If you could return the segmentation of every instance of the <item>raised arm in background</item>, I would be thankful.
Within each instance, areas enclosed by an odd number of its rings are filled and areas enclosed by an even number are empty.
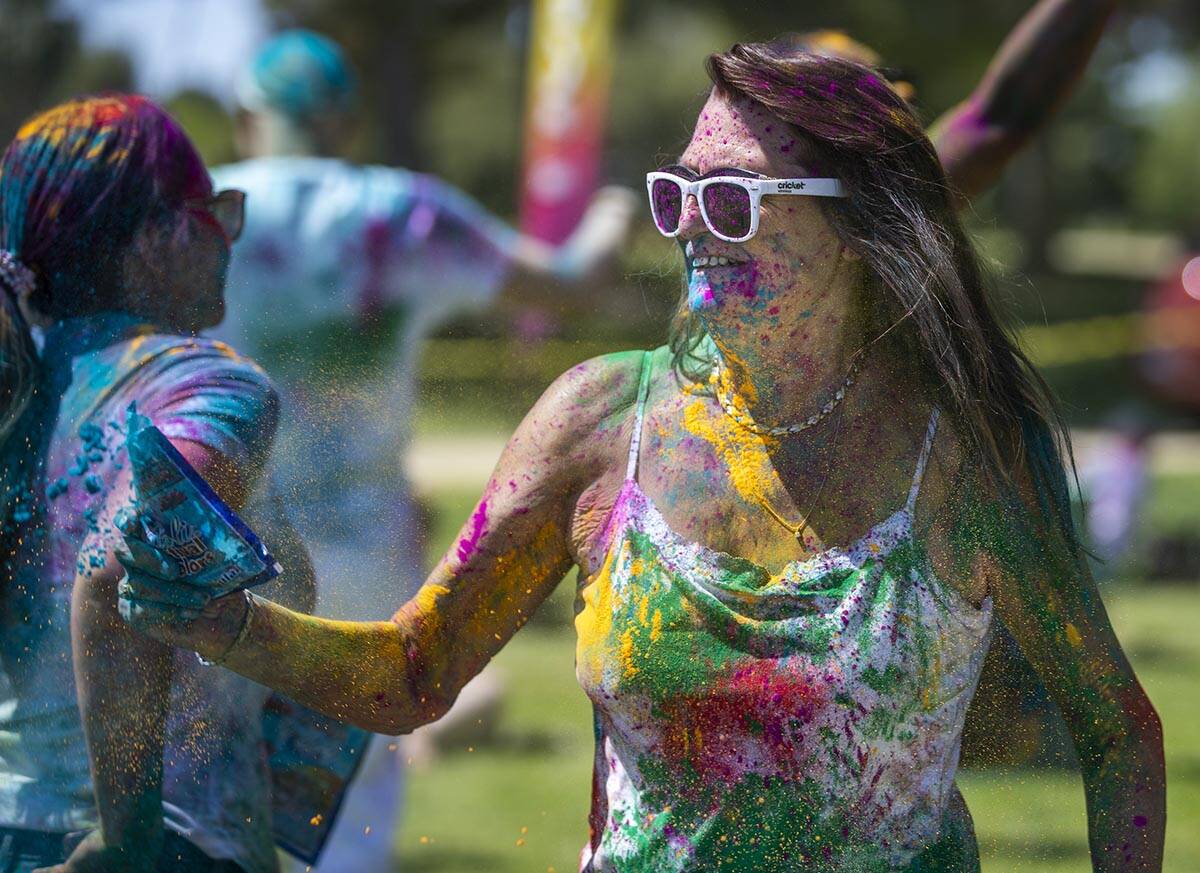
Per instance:
[[[930,129],[930,137],[953,185],[965,199],[971,199],[992,187],[1011,158],[1046,124],[1077,84],[1117,4],[1117,0],[1042,0],[1026,14],[1002,44],[983,77],[969,97],[940,118]]]

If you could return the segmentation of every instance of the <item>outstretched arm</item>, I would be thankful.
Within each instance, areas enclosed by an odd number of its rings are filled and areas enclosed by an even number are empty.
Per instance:
[[[954,188],[967,200],[983,193],[996,182],[1007,163],[1045,125],[1076,85],[1116,5],[1116,0],[1041,0],[1020,22],[1004,42],[973,93],[934,124],[929,133]]]
[[[1096,871],[1157,871],[1161,870],[1165,822],[1165,774],[1161,722],[1125,656],[1083,557],[1053,520],[1043,522],[1037,496],[1026,481],[1021,505],[986,493],[983,486],[969,486],[957,534],[960,557],[971,555],[968,572],[985,577],[998,613],[1058,705],[1070,730],[1082,769],[1087,804],[1092,862]]]
[[[136,632],[121,620],[117,610],[117,584],[124,572],[113,553],[121,544],[112,519],[132,498],[128,470],[116,482],[97,520],[96,531],[85,542],[77,561],[81,569],[72,591],[72,647],[77,687],[101,826],[72,856],[62,870],[153,870],[163,839],[161,792],[164,734],[175,650]],[[232,471],[225,457],[204,445],[180,440],[175,445],[236,509],[245,501],[244,476]]]
[[[155,637],[223,659],[223,665],[331,716],[382,733],[404,733],[441,716],[450,706],[461,689],[527,620],[575,561],[570,537],[577,498],[615,463],[619,469],[623,452],[611,432],[625,428],[635,393],[640,354],[612,356],[583,364],[559,378],[527,416],[505,450],[479,504],[422,589],[389,620],[341,623],[302,615],[255,597],[247,615],[245,596],[234,595],[211,602],[198,620],[164,601],[187,594],[186,582],[171,582],[138,572],[131,574],[132,593],[125,601],[130,622]]]
[[[510,263],[501,292],[504,301],[511,304],[539,306],[559,311],[578,304],[581,289],[602,287],[616,278],[616,270],[639,199],[634,192],[623,187],[609,186],[597,192],[572,236],[558,247],[526,235],[519,235],[511,253]]]
[[[406,196],[396,219],[379,225],[374,233],[380,238],[369,246],[367,285],[361,297],[365,316],[394,307],[409,311],[419,310],[424,323],[436,322],[462,309],[503,303],[541,306],[562,313],[588,299],[582,291],[600,286],[614,275],[638,200],[631,190],[613,186],[598,191],[574,234],[557,247],[517,231],[463,192],[433,177],[418,177],[415,196]]]

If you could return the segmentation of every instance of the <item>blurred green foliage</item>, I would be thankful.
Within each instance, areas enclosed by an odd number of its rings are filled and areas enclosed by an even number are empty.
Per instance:
[[[165,106],[182,125],[210,167],[236,160],[237,155],[234,142],[233,121],[223,105],[213,96],[207,92],[189,89],[178,93],[165,102]]]
[[[1141,154],[1135,164],[1131,205],[1134,215],[1145,223],[1182,230],[1193,238],[1193,247],[1200,243],[1200,64],[1192,62],[1180,99],[1153,109],[1145,121],[1145,139]]]
[[[369,0],[269,0],[282,21],[320,28],[342,41],[362,73],[364,127],[372,135],[355,139],[353,151],[361,159],[403,162],[445,176],[503,214],[511,213],[520,152],[522,93],[530,2],[489,3],[478,0],[433,0],[420,4],[396,4],[385,12]],[[1032,3],[1026,0],[888,2],[852,0],[836,5],[768,1],[665,2],[622,4],[605,160],[610,179],[634,185],[657,157],[673,154],[685,142],[707,81],[701,65],[705,56],[738,40],[764,38],[786,31],[837,27],[874,46],[892,66],[904,69],[918,86],[921,111],[930,122],[969,94],[1000,43]],[[989,214],[1007,225],[1037,231],[1101,214],[1120,224],[1134,217],[1157,226],[1178,226],[1181,185],[1134,186],[1138,167],[1165,176],[1164,166],[1198,166],[1185,147],[1200,105],[1194,90],[1183,86],[1170,100],[1147,111],[1132,112],[1125,97],[1126,83],[1144,70],[1136,63],[1149,57],[1188,57],[1197,49],[1200,14],[1187,3],[1123,3],[1082,86],[1038,149],[1028,154],[991,203]]]
[[[0,85],[3,95],[0,105],[0,135],[7,144],[22,122],[38,111],[74,95],[101,90],[129,90],[133,80],[132,68],[127,58],[119,52],[85,52],[80,44],[77,22],[57,15],[54,0],[0,0]]]
[[[511,215],[520,160],[526,47],[531,0],[435,0],[383,4],[370,0],[263,0],[279,26],[309,26],[341,41],[359,74],[361,97],[358,118],[347,132],[346,154],[356,160],[400,164],[442,175],[503,215]],[[1177,229],[1196,223],[1194,196],[1200,177],[1195,145],[1200,128],[1196,67],[1168,93],[1153,93],[1155,72],[1191,63],[1200,44],[1200,8],[1171,0],[1125,0],[1120,8],[1080,88],[1036,147],[1023,156],[980,212],[983,226],[995,222],[1024,236],[1033,263],[1044,228],[1095,222]],[[621,4],[605,159],[608,178],[637,186],[646,167],[681,148],[707,83],[701,66],[706,55],[739,39],[765,38],[786,31],[840,28],[871,45],[918,86],[919,107],[930,122],[968,95],[1006,35],[1032,4],[1031,0],[903,0],[848,0],[836,5],[763,0],[664,0]],[[57,15],[54,0],[0,0],[0,75],[7,97],[0,105],[0,130],[8,136],[28,113],[76,91],[131,87],[130,63],[118,53],[83,52],[76,23]],[[228,160],[232,154],[229,123],[221,104],[191,91],[167,101],[186,123],[210,163]],[[229,95],[210,95],[227,104]]]
[[[263,0],[279,26],[311,26],[340,40],[360,76],[360,112],[347,134],[345,153],[356,160],[400,164],[438,174],[469,191],[500,215],[512,215],[520,160],[526,51],[531,0],[443,0],[381,4],[372,0]],[[1018,160],[996,193],[979,205],[978,224],[1013,229],[1021,238],[1027,264],[1041,265],[1046,232],[1066,225],[1099,224],[1191,231],[1198,223],[1194,199],[1200,180],[1195,144],[1200,133],[1197,68],[1166,93],[1154,93],[1155,69],[1170,72],[1192,62],[1200,43],[1200,8],[1167,0],[1125,0],[1079,89],[1037,145]],[[740,39],[764,38],[786,31],[839,28],[870,44],[917,85],[920,109],[929,122],[967,96],[1006,35],[1029,8],[1032,0],[903,0],[847,0],[840,4],[798,4],[781,0],[666,0],[621,5],[605,160],[607,178],[638,187],[645,168],[682,147],[706,85],[703,57]],[[82,52],[76,23],[56,16],[53,0],[0,0],[0,75],[7,96],[0,106],[0,129],[8,136],[30,111],[77,91],[131,86],[130,64],[119,54]],[[191,91],[168,101],[213,164],[232,158],[230,123],[221,104]]]

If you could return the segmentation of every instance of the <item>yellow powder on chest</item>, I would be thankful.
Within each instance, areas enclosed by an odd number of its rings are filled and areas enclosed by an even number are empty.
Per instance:
[[[726,417],[714,418],[704,400],[697,398],[684,408],[684,428],[690,433],[706,441],[713,449],[727,469],[734,489],[747,503],[758,504],[770,491],[776,475],[770,459],[770,451],[778,442],[770,437],[763,437],[741,427]]]

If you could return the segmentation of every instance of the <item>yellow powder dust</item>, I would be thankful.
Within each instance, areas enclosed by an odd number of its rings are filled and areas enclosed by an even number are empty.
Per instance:
[[[1082,637],[1079,631],[1074,624],[1068,622],[1065,626],[1065,634],[1068,641],[1072,647],[1077,648],[1082,644]]]
[[[621,554],[627,550],[627,544],[620,549],[610,553],[594,581],[587,585],[581,593],[583,608],[576,617],[575,623],[577,636],[576,662],[578,672],[588,671],[591,675],[591,681],[597,684],[601,681],[603,672],[603,654],[612,626],[612,571],[615,564],[622,560]]]
[[[441,585],[431,583],[421,587],[415,597],[416,605],[421,613],[435,612],[437,607],[437,601],[442,597],[450,593],[448,587]]]
[[[770,437],[763,437],[741,427],[724,415],[716,419],[710,412],[709,404],[698,398],[684,409],[684,426],[687,431],[709,443],[729,471],[730,479],[737,493],[748,503],[757,504],[771,492],[776,475],[768,454],[778,442]]]
[[[747,365],[746,361],[728,349],[722,349],[722,355],[726,363],[718,373],[710,376],[709,381],[710,385],[719,386],[726,395],[731,397],[742,405],[754,405],[758,399],[757,389],[748,377],[753,368]],[[735,382],[733,378],[733,372],[730,367],[731,363],[740,371],[748,376],[740,382]]]
[[[638,669],[634,662],[634,651],[633,628],[631,627],[626,629],[625,633],[622,635],[620,656],[626,677],[637,675]]]

